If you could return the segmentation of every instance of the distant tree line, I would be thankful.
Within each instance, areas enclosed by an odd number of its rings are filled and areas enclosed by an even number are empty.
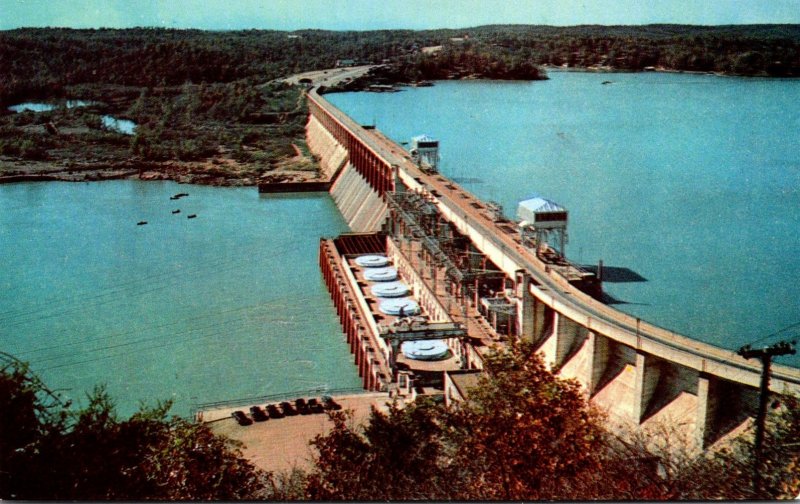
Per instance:
[[[486,26],[475,29],[476,37],[486,43],[502,47],[513,53],[520,52],[538,64],[577,67],[605,66],[622,70],[641,70],[649,66],[673,70],[712,72],[742,75],[785,76],[800,76],[800,25],[740,25],[718,26],[648,25],[644,26],[582,26],[561,28],[518,26]]]
[[[800,25],[690,26],[675,25],[554,27],[517,25],[496,25],[462,29],[354,31],[303,30],[291,32],[263,30],[231,31],[169,30],[152,28],[79,30],[61,28],[21,29],[0,32],[0,155],[34,160],[90,160],[201,161],[230,153],[237,162],[249,164],[251,180],[294,154],[293,144],[303,149],[304,122],[307,111],[299,90],[274,81],[296,72],[334,67],[338,61],[384,64],[362,81],[348,84],[356,89],[372,82],[414,82],[439,79],[479,78],[532,80],[546,78],[544,66],[636,71],[651,68],[765,76],[800,76]],[[38,113],[12,114],[5,106],[24,101],[42,99],[57,101],[68,97],[95,101],[91,107]],[[100,118],[104,113],[130,119],[139,125],[131,139],[104,131]],[[49,123],[73,133],[56,137],[35,133]]]
[[[214,32],[195,30],[171,30],[154,28],[81,30],[55,28],[0,31],[0,102],[6,103],[22,98],[59,95],[68,84],[101,83],[149,87],[181,85],[185,83],[224,83],[247,79],[262,82],[300,71],[332,67],[340,58],[370,63],[397,63],[408,67],[403,73],[428,78],[462,77],[465,73],[496,78],[537,78],[533,65],[602,66],[625,70],[639,70],[653,65],[676,70],[711,71],[745,75],[800,76],[800,25],[689,26],[679,25],[554,27],[517,25],[493,25],[466,29],[354,31],[305,30],[290,32],[259,30]],[[440,52],[424,52],[423,47],[444,46]]]

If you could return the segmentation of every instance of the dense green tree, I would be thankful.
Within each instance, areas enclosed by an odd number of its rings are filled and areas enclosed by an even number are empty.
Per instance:
[[[215,436],[206,426],[168,415],[169,402],[151,408],[145,407],[128,419],[118,419],[112,400],[101,387],[89,397],[88,406],[77,411],[69,409],[21,364],[12,360],[5,365],[0,373],[0,497],[4,499],[113,500],[169,500],[250,499],[270,496],[275,490],[272,477],[257,470],[242,457],[237,444],[225,438]]]
[[[508,64],[514,57],[529,64],[550,64],[586,67],[605,61],[614,68],[639,70],[646,66],[661,66],[677,70],[713,70],[755,75],[800,75],[800,28],[796,25],[697,26],[666,25],[557,27],[521,25],[491,25],[471,28],[412,31],[394,30],[337,32],[318,30],[287,32],[260,30],[217,32],[139,28],[122,30],[22,29],[0,32],[0,103],[29,98],[62,96],[69,86],[84,83],[101,83],[140,87],[180,86],[185,83],[225,83],[255,79],[259,84],[291,73],[334,66],[338,59],[353,59],[363,62],[400,64],[410,58],[412,66],[429,68],[423,78],[460,73],[459,69],[496,78],[527,79],[532,75]],[[423,53],[422,47],[443,45],[441,55]],[[442,57],[434,64],[444,70],[434,72],[428,59]],[[761,57],[738,60],[748,53],[759,53]],[[459,56],[455,60],[446,55],[447,51]]]
[[[328,434],[317,438],[313,443],[318,451],[315,470],[309,476],[308,496],[315,499],[375,500],[394,499],[522,500],[564,498],[589,498],[576,483],[582,472],[597,470],[604,436],[599,417],[588,405],[576,383],[559,379],[548,371],[529,343],[520,343],[507,352],[498,352],[487,360],[487,371],[476,388],[471,391],[470,400],[454,410],[446,411],[441,404],[429,402],[415,403],[401,410],[394,403],[386,414],[374,410],[363,432],[347,423],[345,415],[333,415],[334,429]]]
[[[800,405],[795,398],[784,398],[784,405],[771,413],[762,471],[765,479],[763,494],[754,493],[752,486],[752,440],[746,435],[717,451],[700,454],[667,425],[659,432],[613,433],[604,428],[603,416],[591,408],[576,383],[553,376],[529,343],[521,343],[487,358],[486,371],[475,388],[470,390],[468,401],[450,410],[429,401],[399,409],[394,403],[386,414],[373,410],[366,427],[353,426],[343,414],[332,415],[334,426],[329,434],[317,437],[313,444],[317,450],[316,467],[306,478],[306,498],[332,500],[541,500],[678,500],[792,498],[800,492]]]
[[[359,427],[352,424],[348,415],[342,412],[334,412],[330,416],[334,426],[330,433],[316,437],[312,444],[316,448],[315,469],[307,479],[307,496],[314,500],[403,500],[440,499],[447,496],[447,483],[441,460],[443,453],[440,411],[432,402],[419,401],[401,410],[395,402],[386,414],[373,408],[368,424],[362,433]]]
[[[261,141],[252,143],[236,158],[251,164],[236,174],[255,180],[274,167],[281,156],[292,153],[292,142],[303,147],[303,123],[307,112],[299,90],[279,84],[275,79],[294,72],[333,67],[339,59],[353,59],[360,63],[390,63],[364,81],[349,84],[353,89],[368,84],[456,78],[533,79],[547,78],[540,64],[639,70],[651,66],[677,70],[712,71],[747,75],[800,76],[800,27],[794,25],[719,26],[715,27],[667,25],[554,27],[515,25],[492,25],[465,29],[352,31],[305,30],[289,32],[251,30],[214,32],[139,28],[121,30],[21,29],[0,32],[0,127],[17,126],[8,134],[0,130],[0,154],[20,159],[51,160],[80,165],[176,161],[207,161],[227,152],[239,152],[240,130],[257,125],[263,128]],[[4,107],[18,101],[45,99],[53,101],[77,97],[95,102],[83,112],[67,109],[37,114],[10,114]],[[98,118],[106,113],[138,123],[135,139],[102,130]],[[39,128],[21,128],[46,118],[70,134],[45,136]],[[182,168],[203,172],[204,162]]]
[[[601,417],[590,407],[577,382],[560,379],[548,370],[530,342],[518,342],[509,351],[493,353],[487,360],[485,373],[470,394],[469,401],[452,413],[449,419],[457,446],[452,464],[463,471],[465,483],[460,499],[498,500],[581,499],[591,497],[576,493],[574,481],[580,474],[598,470],[605,433],[600,423]]]

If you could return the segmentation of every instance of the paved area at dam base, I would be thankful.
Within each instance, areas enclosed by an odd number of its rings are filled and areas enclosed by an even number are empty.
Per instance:
[[[286,471],[296,468],[309,470],[312,466],[314,449],[308,444],[317,435],[329,432],[333,424],[324,413],[294,416],[254,423],[248,426],[240,426],[230,414],[235,410],[248,411],[245,407],[229,408],[202,412],[204,420],[215,434],[221,434],[244,443],[242,450],[244,456],[257,467],[264,470],[277,472]],[[352,410],[352,421],[357,425],[364,424],[368,419],[372,407],[385,411],[390,400],[387,393],[367,393],[349,396],[337,396],[336,401],[342,405],[343,410]]]

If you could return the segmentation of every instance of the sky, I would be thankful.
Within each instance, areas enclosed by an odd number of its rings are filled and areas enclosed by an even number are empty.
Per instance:
[[[704,25],[775,23],[800,23],[800,0],[356,0],[4,0],[0,0],[0,31],[21,27],[123,28],[136,26],[222,30],[255,29],[293,30],[310,28],[336,30],[463,28],[489,24],[538,24],[564,26],[583,24],[622,25],[665,23]]]

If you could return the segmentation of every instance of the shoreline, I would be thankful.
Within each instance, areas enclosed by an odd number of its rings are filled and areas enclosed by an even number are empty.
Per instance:
[[[168,180],[183,184],[188,184],[225,187],[257,187],[264,184],[290,184],[329,183],[318,170],[279,168],[259,176],[254,173],[228,172],[208,168],[205,163],[196,163],[176,161],[150,162],[123,161],[108,163],[89,163],[81,165],[60,166],[59,161],[32,161],[13,159],[0,159],[0,163],[4,168],[0,173],[0,184],[24,182],[47,182],[51,181],[70,182],[88,182],[112,180]]]
[[[800,76],[777,76],[766,74],[740,74],[728,72],[689,70],[674,69],[662,67],[656,67],[646,70],[624,69],[612,67],[568,67],[549,65],[540,65],[547,72],[564,72],[587,73],[609,74],[626,73],[663,73],[676,74],[705,75],[723,77],[762,79],[791,80],[800,79]]]
[[[113,180],[169,180],[177,183],[224,187],[271,186],[270,192],[281,192],[280,185],[294,186],[331,183],[321,175],[318,167],[309,170],[308,159],[299,152],[296,157],[285,159],[267,173],[257,173],[247,164],[230,164],[231,160],[208,159],[201,161],[182,161],[178,160],[156,161],[141,161],[132,159],[79,163],[69,159],[41,160],[31,160],[5,156],[0,156],[0,183],[63,181],[68,182],[83,182]],[[628,73],[663,73],[705,75],[721,77],[776,79],[800,79],[800,77],[784,77],[765,75],[747,75],[721,72],[684,70],[656,67],[645,70],[622,69],[611,67],[569,67],[549,65],[540,65],[545,72],[560,72],[609,74]],[[367,89],[340,89],[337,85],[344,76],[350,74],[350,70],[340,69],[341,75],[329,75],[330,70],[309,72],[326,76],[320,80],[331,80],[327,92],[333,93],[346,91],[361,92],[371,92]],[[481,76],[471,75],[466,77],[443,79],[449,81],[482,80],[494,80]],[[391,84],[398,87],[411,87],[412,83],[398,81]],[[298,158],[303,158],[305,166],[299,166]],[[361,73],[368,67],[360,67]]]

